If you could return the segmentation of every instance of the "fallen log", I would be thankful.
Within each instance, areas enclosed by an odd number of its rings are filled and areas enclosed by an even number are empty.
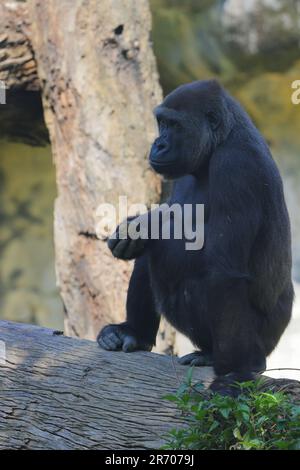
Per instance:
[[[37,72],[36,62],[31,44],[30,31],[30,21],[26,4],[12,1],[5,1],[0,3],[0,80],[4,82],[8,90],[20,89],[33,91],[37,91],[40,87]]]
[[[178,364],[175,358],[144,352],[131,353],[131,354],[102,351],[95,342],[66,337],[54,331],[30,325],[0,321],[0,449],[157,449],[162,445],[164,433],[182,422],[182,418],[175,408],[173,404],[163,399],[164,395],[175,391],[186,376],[187,368]],[[202,368],[194,371],[194,379],[208,384],[213,376],[211,368]]]

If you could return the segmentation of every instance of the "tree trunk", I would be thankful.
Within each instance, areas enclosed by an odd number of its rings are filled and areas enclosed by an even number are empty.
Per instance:
[[[172,428],[181,425],[183,421],[173,404],[163,399],[164,395],[175,392],[186,375],[188,368],[178,365],[175,358],[149,353],[115,353],[103,351],[93,342],[64,337],[50,330],[32,326],[1,321],[0,326],[0,449],[126,449],[153,449],[161,447],[164,434]],[[211,368],[198,368],[193,374],[195,380],[209,383],[213,376]]]
[[[150,203],[159,201],[161,181],[149,168],[147,157],[150,144],[156,133],[152,110],[162,98],[150,38],[151,19],[147,1],[101,0],[49,0],[45,2],[29,0],[32,43],[38,65],[38,72],[42,89],[46,123],[49,129],[57,175],[58,196],[55,209],[55,236],[57,276],[59,286],[66,310],[66,333],[92,339],[104,323],[123,320],[126,294],[132,264],[113,259],[105,243],[97,238],[95,229],[97,222],[96,209],[102,203],[109,203],[118,208],[118,195],[128,196],[128,203]]]
[[[10,1],[5,1],[0,4],[0,80],[4,82],[7,89],[24,89],[34,91],[39,89],[39,83],[37,75],[36,64],[30,41],[30,22],[26,5]]]

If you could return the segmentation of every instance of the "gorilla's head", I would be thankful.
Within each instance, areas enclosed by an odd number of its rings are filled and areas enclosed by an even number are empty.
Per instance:
[[[154,110],[159,129],[159,136],[153,143],[149,157],[152,168],[157,172],[171,178],[176,178],[188,174],[195,174],[208,160],[215,148],[225,140],[232,127],[233,118],[228,105],[229,97],[221,86],[214,80],[198,81],[183,85],[176,89],[167,96],[161,105]]]

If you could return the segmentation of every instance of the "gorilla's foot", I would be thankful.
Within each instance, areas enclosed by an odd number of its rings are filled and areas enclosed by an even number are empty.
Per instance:
[[[186,355],[178,359],[178,362],[183,365],[198,366],[212,366],[213,364],[212,354],[208,353],[205,353],[201,351],[196,351],[194,352]]]
[[[262,372],[266,370],[266,358],[262,358],[254,364],[253,365],[251,368],[253,372],[261,373]]]
[[[149,351],[152,349],[152,345],[142,341],[140,341],[136,338],[134,333],[127,323],[112,325],[108,325],[103,328],[98,335],[97,340],[100,347],[106,350],[114,351],[121,350],[125,352],[131,352],[137,350],[144,350]]]
[[[220,375],[214,380],[210,386],[210,388],[214,393],[218,393],[224,396],[238,397],[242,393],[247,393],[247,391],[239,386],[239,383],[243,382],[247,382],[256,379],[255,374],[251,373],[252,372],[246,373],[238,373],[232,372],[225,375]]]

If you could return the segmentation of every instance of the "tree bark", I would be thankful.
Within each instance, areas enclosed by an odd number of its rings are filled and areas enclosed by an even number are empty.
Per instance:
[[[66,333],[92,339],[104,323],[123,320],[126,294],[132,264],[114,260],[104,242],[97,238],[95,228],[97,223],[96,210],[100,203],[109,203],[118,208],[118,195],[128,196],[128,203],[150,203],[159,201],[161,181],[149,168],[147,161],[149,146],[156,133],[152,109],[162,99],[150,38],[151,19],[147,1],[101,0],[49,0],[45,2],[38,0],[29,0],[32,42],[38,65],[38,72],[42,89],[46,123],[49,129],[57,175],[58,196],[55,209],[55,231],[56,263],[58,283],[66,309]]]
[[[1,321],[0,326],[0,449],[153,449],[161,447],[164,434],[172,428],[185,423],[172,403],[164,400],[163,396],[176,390],[186,375],[187,368],[178,364],[174,358],[151,353],[142,352],[126,354],[103,351],[93,342],[61,336],[51,330],[28,325]],[[195,380],[209,383],[213,376],[210,368],[198,368],[193,375]],[[4,356],[4,343],[6,351]]]
[[[0,80],[4,82],[7,89],[23,89],[32,91],[36,91],[40,88],[35,61],[30,39],[30,23],[26,4],[9,1],[5,1],[0,4]]]

